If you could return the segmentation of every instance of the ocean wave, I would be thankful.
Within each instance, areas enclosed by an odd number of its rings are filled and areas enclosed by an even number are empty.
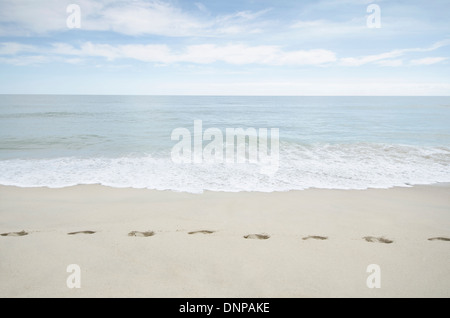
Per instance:
[[[175,164],[169,157],[148,155],[144,156],[125,156],[118,158],[97,157],[93,158],[80,158],[74,157],[46,159],[13,159],[0,161],[0,184],[23,187],[40,187],[59,188],[85,184],[98,184],[120,188],[139,188],[197,193],[208,191],[240,192],[245,191],[270,192],[279,191],[302,190],[311,188],[332,189],[353,189],[386,188],[419,184],[430,184],[442,182],[450,182],[450,149],[445,147],[424,147],[401,145],[373,144],[364,143],[356,144],[332,144],[302,145],[290,143],[282,143],[280,149],[280,161],[278,171],[273,175],[262,174],[259,164]]]

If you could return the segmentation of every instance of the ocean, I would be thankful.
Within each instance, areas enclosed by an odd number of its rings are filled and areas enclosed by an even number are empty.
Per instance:
[[[84,184],[97,184],[120,188],[140,188],[197,193],[205,191],[221,191],[230,192],[253,191],[265,192],[301,190],[313,188],[332,189],[364,189],[450,182],[450,97],[238,97],[154,96],[73,96],[51,95],[0,95],[0,184],[21,187],[43,187],[58,188]],[[193,132],[195,120],[201,120],[204,129],[215,128],[225,132],[227,128],[279,128],[279,167],[275,173],[265,175],[256,163],[233,164],[225,162],[217,163],[175,163],[170,154],[177,142],[170,138],[176,128],[185,128]]]

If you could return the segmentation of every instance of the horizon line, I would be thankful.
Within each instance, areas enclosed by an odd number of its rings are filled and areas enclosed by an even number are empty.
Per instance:
[[[0,96],[126,96],[149,97],[450,97],[450,93],[449,95],[242,95],[236,94],[237,95],[228,94],[230,95],[207,94],[84,94],[62,93],[0,93]]]

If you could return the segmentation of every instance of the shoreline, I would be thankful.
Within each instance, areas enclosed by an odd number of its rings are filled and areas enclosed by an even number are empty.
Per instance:
[[[121,189],[95,185],[55,189],[0,186],[0,234],[27,232],[26,236],[0,236],[0,297],[333,297],[450,297],[449,243],[438,238],[450,238],[450,183],[404,188],[357,190],[331,190],[313,189],[285,192],[241,192],[237,193],[209,192],[197,194],[139,189]],[[79,263],[82,273],[82,288],[73,290],[66,287],[66,266]],[[366,285],[367,265],[379,264],[382,271],[382,289],[369,289]]]
[[[162,190],[158,189],[127,187],[119,187],[100,184],[79,184],[59,187],[39,186],[26,186],[8,185],[0,184],[0,192],[2,188],[29,189],[42,189],[53,190],[68,189],[82,187],[97,187],[124,190],[129,190],[148,191],[166,193],[168,192],[173,193],[200,195],[207,193],[230,193],[234,194],[241,193],[260,193],[264,194],[277,193],[285,193],[309,191],[369,191],[380,190],[403,189],[407,189],[421,187],[450,187],[450,182],[434,182],[436,183],[416,184],[406,184],[402,186],[396,186],[375,188],[371,187],[363,189],[319,188],[313,187],[302,189],[295,189],[283,191],[221,191],[205,190],[202,192],[198,192],[179,191],[167,189]]]

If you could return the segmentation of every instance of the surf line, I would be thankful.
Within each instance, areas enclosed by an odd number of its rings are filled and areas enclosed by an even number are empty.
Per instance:
[[[172,148],[171,155],[172,161],[177,164],[243,164],[247,163],[259,165],[261,174],[273,175],[278,171],[280,158],[279,149],[279,143],[280,133],[279,128],[271,128],[269,133],[269,128],[226,128],[225,134],[219,128],[210,128],[203,131],[203,120],[195,120],[193,134],[188,128],[178,128],[173,130],[171,136],[171,140],[179,142]]]

